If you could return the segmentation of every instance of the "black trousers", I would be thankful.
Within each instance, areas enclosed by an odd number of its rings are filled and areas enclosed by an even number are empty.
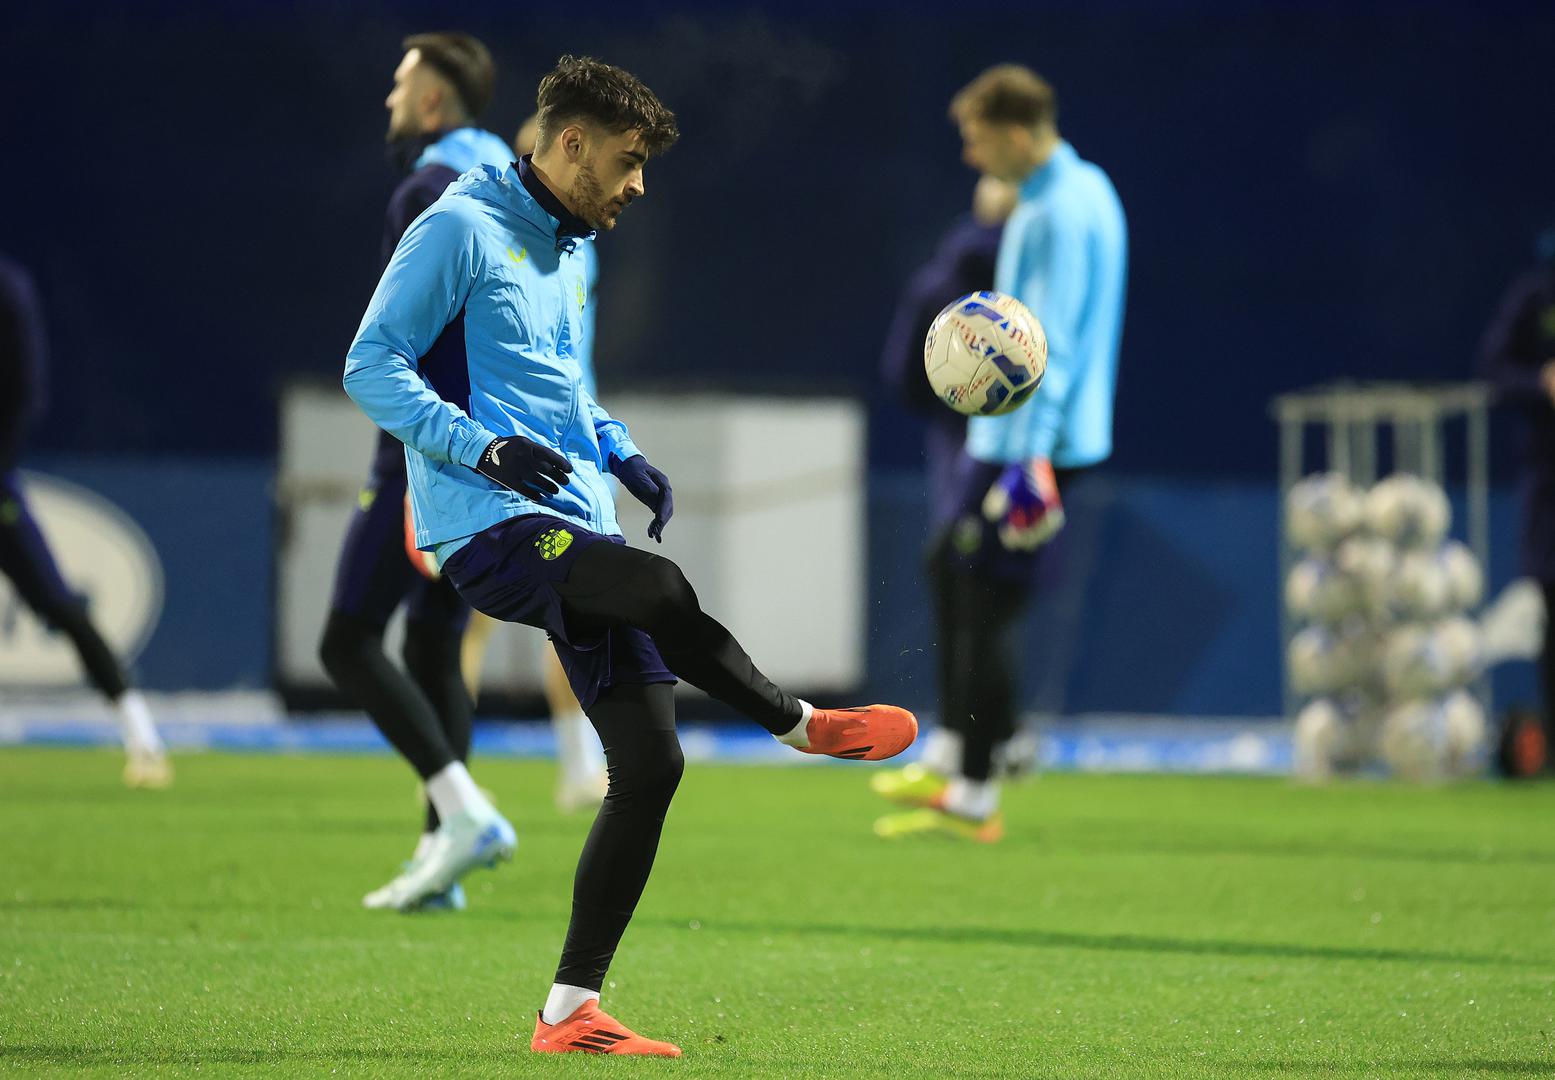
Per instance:
[[[939,636],[941,723],[962,737],[962,775],[972,781],[987,781],[992,775],[995,752],[1015,735],[1017,715],[1018,649],[1022,618],[1035,588],[1027,581],[999,579],[968,565],[953,553],[947,538],[933,553],[931,562]]]
[[[115,701],[125,693],[129,684],[125,671],[91,619],[85,602],[66,585],[43,535],[34,518],[15,472],[0,471],[0,572],[11,580],[18,594],[39,617],[55,629],[65,634],[71,641],[92,684],[110,700]]]
[[[685,765],[676,733],[672,685],[657,682],[644,684],[618,683],[604,690],[587,711],[606,753],[609,788],[581,855],[575,879],[572,916],[555,981],[598,991],[650,874],[667,811]],[[792,728],[801,716],[798,701],[764,677],[728,630],[701,609],[693,588],[673,561],[616,543],[596,543],[583,550],[556,591],[568,630],[582,638],[622,624],[649,633],[670,671],[780,735]]]

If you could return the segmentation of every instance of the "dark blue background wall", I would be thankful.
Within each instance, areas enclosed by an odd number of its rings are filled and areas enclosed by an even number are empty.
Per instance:
[[[7,11],[0,85],[8,105],[0,244],[36,267],[51,308],[56,393],[39,448],[249,456],[274,449],[273,389],[286,374],[335,372],[373,282],[381,208],[393,179],[382,155],[382,102],[404,33],[457,22],[491,42],[504,70],[489,124],[507,135],[529,109],[535,79],[563,51],[589,51],[638,70],[683,117],[684,142],[648,172],[649,195],[604,243],[602,382],[866,389],[895,290],[971,189],[944,108],[950,93],[989,62],[1016,58],[1044,71],[1059,88],[1065,134],[1112,173],[1131,217],[1134,259],[1118,415],[1118,464],[1123,470],[1268,476],[1275,445],[1263,405],[1271,393],[1335,375],[1461,377],[1491,302],[1555,206],[1554,10],[1548,5],[1016,5],[994,17],[910,5],[652,6],[598,3],[583,9],[475,1],[457,8],[400,4],[54,5]],[[872,452],[880,464],[914,461],[915,428],[883,405]]]

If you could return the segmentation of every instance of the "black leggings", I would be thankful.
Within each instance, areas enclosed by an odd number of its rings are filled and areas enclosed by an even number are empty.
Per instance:
[[[368,620],[336,610],[330,614],[320,648],[321,661],[337,686],[368,713],[375,725],[424,780],[454,761],[465,761],[469,755],[474,709],[460,671],[461,636],[451,633],[444,619],[408,621],[402,653],[404,671],[385,655],[380,628]],[[437,829],[437,813],[428,800],[426,828]]]
[[[684,760],[675,730],[673,688],[668,682],[642,685],[623,684],[605,690],[588,713],[604,747],[609,777],[609,789],[582,851],[575,878],[572,915],[555,981],[598,991],[649,876],[668,808],[683,773]]]
[[[649,634],[671,672],[778,735],[795,728],[802,712],[798,701],[764,676],[728,630],[701,609],[695,592],[678,566],[669,559],[617,543],[597,542],[578,555],[565,581],[555,586],[569,634],[594,635],[614,625],[626,624]]]
[[[933,569],[940,640],[941,723],[962,737],[962,775],[969,780],[986,781],[992,776],[994,753],[1012,738],[1016,729],[1015,701],[1019,667],[1017,652],[1022,615],[1034,590],[1028,583],[995,579],[959,564],[950,553],[947,542],[934,554]]]

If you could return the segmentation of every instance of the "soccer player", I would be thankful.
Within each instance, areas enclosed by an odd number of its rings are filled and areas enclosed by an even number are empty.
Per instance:
[[[426,787],[425,825],[406,872],[427,853],[443,812],[458,803],[456,793],[473,784],[466,769],[473,722],[471,700],[460,675],[459,649],[469,610],[450,583],[421,576],[406,559],[404,549],[405,460],[401,443],[381,432],[369,473],[340,555],[330,610],[320,645],[321,661],[338,687],[366,711],[391,745],[414,767]],[[389,200],[382,245],[385,263],[406,229],[459,174],[479,164],[505,165],[513,158],[504,140],[473,125],[491,97],[496,71],[486,46],[467,34],[444,32],[407,37],[385,105],[389,112],[387,142],[409,171]],[[454,883],[438,894],[406,900],[402,874],[362,900],[368,908],[464,907],[463,891]],[[401,603],[406,606],[403,670],[385,655],[382,638],[387,622]]]
[[[647,534],[657,542],[674,511],[671,484],[582,385],[576,354],[585,289],[580,239],[609,228],[644,191],[644,164],[679,137],[673,114],[633,75],[596,60],[567,56],[540,82],[537,150],[505,171],[485,166],[461,178],[405,233],[374,295],[346,359],[345,388],[374,421],[404,442],[419,540],[473,606],[493,616],[546,629],[556,644],[571,684],[605,746],[610,788],[582,852],[575,879],[572,915],[555,981],[537,1019],[531,1049],[678,1056],[678,1047],[638,1036],[599,1010],[600,986],[651,870],[664,819],[684,764],[676,733],[672,685],[678,675],[760,724],[781,741],[803,752],[870,761],[896,755],[916,737],[913,714],[889,705],[822,711],[792,696],[764,677],[729,631],[701,609],[695,592],[676,563],[624,544],[606,475],[655,512]],[[510,827],[470,788],[460,812],[446,816],[420,878],[426,892],[445,888],[468,868],[515,844]]]
[[[972,292],[993,288],[996,258],[1003,227],[1018,197],[1016,184],[985,174],[976,183],[971,211],[957,219],[945,233],[931,259],[913,274],[899,299],[881,356],[881,376],[905,405],[926,419],[925,457],[931,516],[945,517],[938,509],[959,498],[957,463],[965,444],[966,418],[940,402],[924,374],[924,339],[934,319],[948,304]],[[898,770],[880,770],[871,777],[871,788],[890,798],[906,798],[917,792],[936,793],[945,786],[942,778],[958,768],[966,714],[946,708],[942,701],[939,724],[924,741],[920,762]],[[947,641],[955,598],[947,594],[951,581],[943,565],[949,553],[940,536],[933,539],[925,559],[936,586],[935,599],[942,642]],[[960,676],[955,667],[964,661],[952,648],[940,649],[940,686],[950,687]]]
[[[558,809],[566,813],[597,808],[606,793],[607,781],[601,746],[572,690],[554,647],[545,648],[542,660],[542,681],[557,749],[558,780],[554,798]],[[591,394],[596,393],[592,361],[598,262],[593,241],[586,241],[579,247],[585,258],[586,299],[584,304],[583,333],[577,353],[584,388]],[[465,680],[473,697],[478,695],[480,673],[487,644],[498,621],[480,612],[475,612],[463,638],[462,663]],[[538,119],[530,115],[521,126],[512,143],[516,159],[533,153]]]
[[[114,707],[127,757],[122,775],[125,784],[133,788],[162,789],[173,783],[173,768],[143,696],[131,686],[125,670],[91,620],[86,601],[66,585],[24,496],[16,467],[27,426],[41,408],[46,357],[46,336],[38,298],[31,278],[21,266],[0,255],[0,572],[10,579],[21,599],[53,628],[69,636],[91,681]]]
[[[1016,730],[1017,637],[1040,563],[1062,553],[1045,549],[1064,523],[1061,493],[1073,494],[1111,451],[1112,410],[1124,299],[1127,229],[1119,199],[1103,170],[1085,160],[1059,135],[1055,92],[1041,77],[1019,65],[1000,65],[985,71],[955,96],[949,109],[963,139],[963,158],[973,169],[1019,185],[1019,200],[1001,235],[994,288],[1024,301],[1045,327],[1050,349],[1044,382],[1028,404],[1002,417],[972,417],[944,499],[935,509],[935,573],[942,649],[942,721],[961,743],[950,739],[926,770],[877,777],[876,790],[920,809],[879,819],[875,832],[887,838],[931,831],[990,843],[1003,835],[996,766]],[[1071,633],[1073,627],[1047,627],[1049,634]]]
[[[1521,558],[1523,573],[1541,583],[1547,613],[1555,613],[1555,232],[1555,228],[1540,236],[1538,262],[1509,285],[1480,344],[1480,369],[1496,388],[1499,401],[1515,407],[1523,416],[1524,465]],[[1555,775],[1550,755],[1555,749],[1555,629],[1547,621],[1539,662],[1542,694],[1543,754],[1545,769]]]

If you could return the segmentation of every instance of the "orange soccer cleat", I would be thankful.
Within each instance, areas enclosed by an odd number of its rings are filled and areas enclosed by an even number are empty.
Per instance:
[[[682,1050],[673,1044],[649,1039],[638,1035],[601,1010],[596,999],[591,999],[580,1006],[568,1017],[553,1025],[544,1024],[542,1015],[537,1014],[535,1032],[531,1042],[532,1051],[546,1053],[582,1052],[587,1053],[675,1057],[681,1056]]]
[[[867,706],[829,710],[814,708],[806,729],[809,744],[802,752],[855,760],[883,760],[899,754],[913,743],[917,734],[917,721],[910,711],[891,705],[876,704]]]

